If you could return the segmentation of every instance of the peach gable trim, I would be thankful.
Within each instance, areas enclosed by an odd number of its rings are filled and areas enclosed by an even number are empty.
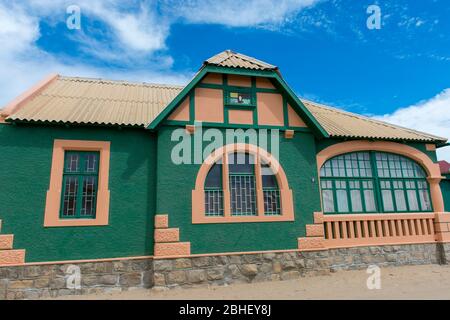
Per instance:
[[[228,85],[230,86],[247,87],[251,87],[251,78],[246,76],[232,75],[228,75]]]
[[[425,147],[426,145],[426,150],[429,151],[436,151],[436,145],[434,144],[426,144]]]
[[[181,121],[189,121],[190,112],[189,107],[189,98],[186,98],[179,106],[168,118],[168,120]]]
[[[257,93],[258,122],[259,125],[265,125],[284,126],[283,100],[282,96],[280,94],[268,93]]]
[[[34,86],[16,98],[5,106],[0,112],[1,115],[0,118],[4,118],[18,111],[21,106],[28,101],[33,98],[48,86],[52,82],[60,76],[57,74],[51,74],[38,83]]]
[[[196,224],[207,223],[231,223],[254,222],[295,221],[294,214],[292,190],[289,187],[286,175],[283,169],[276,158],[262,148],[252,145],[241,143],[225,145],[209,155],[200,168],[196,179],[195,188],[192,192],[192,223]],[[227,162],[228,164],[228,154],[233,152],[246,152],[255,155],[256,161],[262,159],[269,164],[275,174],[280,191],[281,203],[281,215],[277,216],[267,216],[258,214],[257,216],[231,216],[229,200],[228,175]],[[221,159],[223,159],[223,180],[225,180],[223,185],[224,195],[224,217],[206,217],[204,207],[204,183],[207,175],[213,164]],[[262,188],[257,186],[257,199],[262,198]],[[262,213],[259,208],[263,204],[258,200],[258,213]]]
[[[200,88],[195,88],[195,113],[196,121],[206,122],[210,122],[223,123],[224,121],[223,90],[218,89]]]
[[[252,125],[253,123],[253,110],[228,109],[228,122],[234,124],[245,124]]]
[[[256,80],[256,87],[258,88],[271,89],[275,89],[274,85],[266,78],[257,77]]]
[[[376,141],[356,140],[339,143],[326,148],[317,154],[317,165],[318,173],[327,160],[332,158],[341,154],[360,151],[379,151],[393,153],[405,156],[415,161],[423,167],[427,174],[430,187],[430,191],[434,212],[445,212],[443,198],[439,182],[442,179],[440,171],[439,165],[435,163],[425,154],[417,149],[400,143],[384,141]]]
[[[214,73],[210,73],[206,75],[201,82],[203,83],[210,84],[217,84],[222,85],[223,83],[223,78],[222,74]]]
[[[50,184],[46,199],[45,209],[44,226],[49,227],[78,226],[101,226],[108,225],[109,217],[109,202],[110,198],[109,183],[110,149],[110,141],[61,140],[55,139],[54,143],[50,178]],[[66,150],[87,151],[100,151],[99,173],[97,198],[96,219],[60,219],[60,210],[62,186],[62,182],[64,163],[64,153]]]
[[[288,105],[288,110],[289,126],[294,127],[307,127],[307,125],[305,123],[290,105]]]

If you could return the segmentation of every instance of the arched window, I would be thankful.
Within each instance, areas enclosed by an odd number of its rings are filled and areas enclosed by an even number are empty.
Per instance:
[[[369,152],[358,152],[339,155],[325,162],[320,171],[323,207],[324,213],[359,213],[382,212],[427,212],[432,210],[428,183],[426,179],[426,174],[422,167],[410,159],[399,155],[388,153],[367,151]]]
[[[226,146],[217,151],[218,155],[212,156],[203,164],[197,177],[196,188],[193,192],[193,223],[219,222],[290,221],[294,219],[293,212],[292,193],[288,186],[287,179],[277,160],[273,158],[270,154],[255,146],[243,144],[236,144]]]

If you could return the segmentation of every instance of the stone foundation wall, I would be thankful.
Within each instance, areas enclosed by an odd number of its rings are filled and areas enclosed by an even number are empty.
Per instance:
[[[151,259],[146,259],[142,260],[123,260],[99,262],[64,264],[28,265],[22,266],[0,267],[0,300],[7,299],[34,299],[67,295],[75,295],[95,293],[106,293],[115,292],[137,288],[150,288],[153,284],[153,264]],[[79,281],[76,280],[77,274],[80,274]]]
[[[436,264],[442,262],[441,251],[438,244],[419,244],[413,245],[379,246],[349,248],[302,252],[264,253],[237,255],[212,256],[172,259],[162,259],[154,260],[154,287],[159,288],[166,288],[189,287],[201,285],[222,285],[236,283],[246,283],[262,281],[270,281],[294,279],[309,275],[321,275],[340,270],[345,270],[366,268],[370,265],[385,266],[417,265],[422,264]],[[450,258],[450,244],[447,249]]]
[[[363,269],[370,265],[385,266],[393,266],[431,264],[450,264],[450,244],[423,244],[359,247],[303,252],[273,252],[245,254],[237,254],[165,259],[160,258],[65,264],[30,265],[9,267],[0,267],[0,299],[34,299],[67,295],[117,292],[139,288],[167,289],[211,285],[224,285],[236,283],[243,283],[297,279],[304,276],[322,275],[340,270]],[[79,288],[71,288],[70,284],[74,284],[73,280],[74,270],[79,270],[80,277]]]

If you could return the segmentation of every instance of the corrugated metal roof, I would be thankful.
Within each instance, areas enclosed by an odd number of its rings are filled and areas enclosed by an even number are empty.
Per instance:
[[[360,115],[340,110],[310,101],[305,99],[301,99],[304,104],[329,134],[332,137],[370,138],[377,139],[401,140],[424,141],[446,141],[447,139],[429,134],[391,124]]]
[[[8,117],[9,120],[44,122],[86,124],[120,125],[127,126],[146,126],[173,100],[183,87],[170,85],[137,83],[96,79],[65,77],[60,76],[40,93],[22,106],[19,110]]]
[[[259,60],[258,59],[234,52],[230,50],[226,50],[212,57],[205,61],[205,64],[209,65],[213,65],[225,67],[238,68],[242,68],[256,70],[277,70],[277,67],[275,66]]]
[[[171,85],[139,83],[68,77],[59,76],[42,90],[34,95],[9,116],[6,120],[76,124],[95,124],[146,127],[181,91],[184,87]],[[305,99],[301,99],[304,104],[331,137],[400,140],[431,142],[444,142],[448,139],[405,128],[333,108],[309,101]],[[256,68],[260,70],[277,68],[243,55],[225,51],[209,59],[208,63],[225,66]]]

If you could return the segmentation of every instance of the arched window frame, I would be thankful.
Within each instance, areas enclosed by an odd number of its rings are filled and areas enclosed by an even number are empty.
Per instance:
[[[426,171],[415,161],[402,155],[392,153],[376,151],[357,151],[338,155],[326,161],[320,169],[321,191],[324,213],[348,214],[385,212],[394,213],[433,212],[428,183],[426,179]]]
[[[440,173],[440,169],[438,164],[433,162],[426,154],[415,148],[399,143],[387,141],[352,140],[335,144],[325,148],[317,154],[317,168],[320,173],[320,169],[327,160],[341,154],[360,151],[378,151],[392,153],[405,156],[411,159],[423,167],[426,173],[429,186],[432,204],[434,212],[439,213],[444,212],[444,205],[443,198],[440,186],[440,182],[443,178]]]
[[[195,188],[192,192],[192,223],[233,223],[256,222],[294,221],[294,211],[293,206],[292,191],[289,187],[287,178],[283,169],[276,158],[263,149],[254,145],[239,143],[224,146],[216,150],[210,155],[209,155],[200,168],[196,179]],[[228,165],[229,161],[229,154],[236,153],[247,153],[253,155],[255,160],[256,195],[257,197],[257,214],[249,216],[235,216],[231,214],[230,193]],[[205,180],[212,166],[222,159],[222,184],[224,207],[224,212],[223,216],[206,216],[205,211]],[[262,185],[261,167],[260,165],[262,161],[270,166],[275,175],[280,194],[281,210],[281,214],[277,215],[264,214],[264,197]]]

